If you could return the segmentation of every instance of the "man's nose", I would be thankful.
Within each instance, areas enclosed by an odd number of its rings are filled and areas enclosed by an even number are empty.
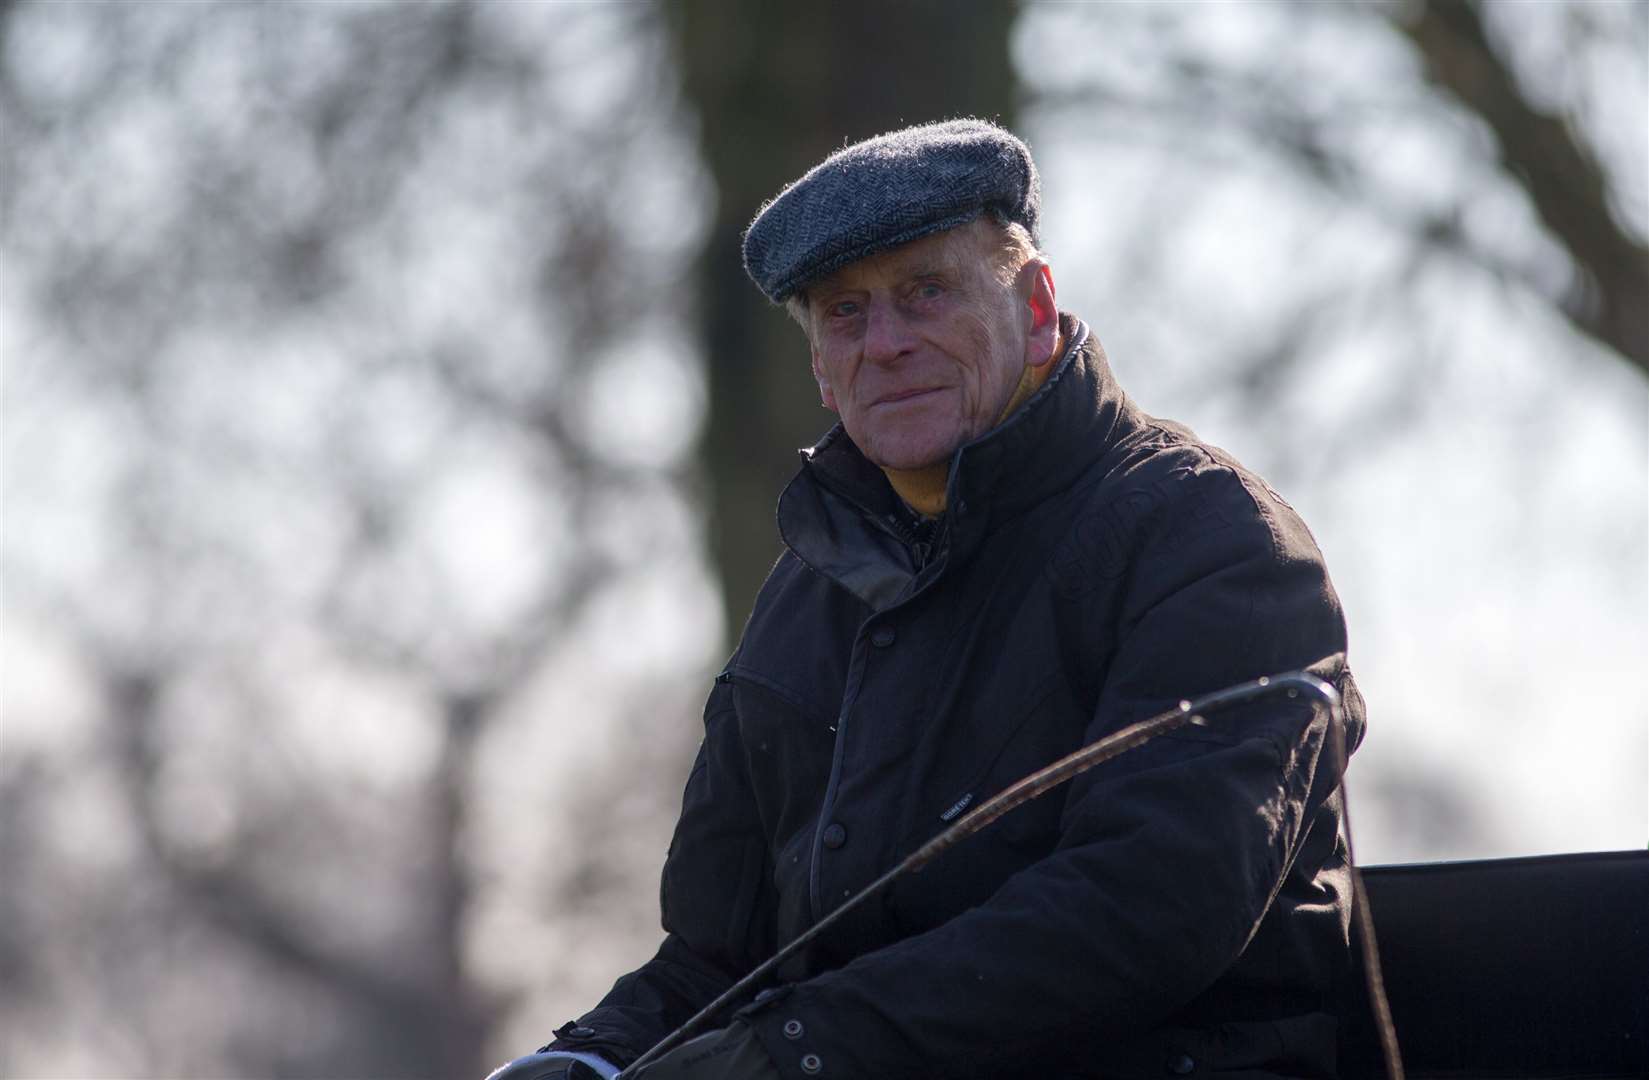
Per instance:
[[[864,360],[878,364],[891,364],[910,351],[914,343],[914,336],[906,318],[891,298],[873,296],[867,301],[865,334],[863,342]]]

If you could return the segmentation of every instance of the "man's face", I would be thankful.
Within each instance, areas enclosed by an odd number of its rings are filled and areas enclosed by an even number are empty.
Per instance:
[[[994,427],[1028,364],[1051,361],[1057,321],[1047,264],[1034,260],[1006,288],[998,281],[992,255],[996,233],[990,223],[976,222],[851,263],[808,289],[813,367],[825,406],[838,413],[849,436],[869,461],[886,468],[914,469],[944,461],[960,446]]]

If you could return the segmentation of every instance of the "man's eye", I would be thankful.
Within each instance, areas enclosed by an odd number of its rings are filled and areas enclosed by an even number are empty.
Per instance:
[[[943,287],[939,284],[935,282],[926,282],[919,286],[916,294],[920,299],[929,300],[938,298],[944,291]]]
[[[836,302],[829,309],[832,316],[840,318],[853,317],[858,313],[859,309],[857,302],[849,300]]]

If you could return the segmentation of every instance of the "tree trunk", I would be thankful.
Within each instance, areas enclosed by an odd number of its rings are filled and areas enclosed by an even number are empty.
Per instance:
[[[709,490],[712,553],[720,576],[728,633],[736,637],[761,582],[781,549],[772,516],[776,497],[797,465],[795,449],[811,444],[833,419],[821,410],[809,371],[806,339],[781,309],[768,304],[742,271],[741,235],[761,204],[835,148],[905,124],[972,115],[1012,124],[1015,85],[1008,41],[1018,5],[990,0],[959,5],[949,0],[843,0],[827,4],[772,3],[767,0],[689,0],[669,5],[687,94],[699,114],[701,148],[718,190],[717,210],[697,276],[709,395],[707,425],[700,451]]]

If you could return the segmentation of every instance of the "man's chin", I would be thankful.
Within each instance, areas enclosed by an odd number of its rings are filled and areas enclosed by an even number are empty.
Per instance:
[[[892,425],[879,427],[872,425],[870,431],[848,429],[847,433],[866,459],[886,470],[913,471],[947,465],[956,448],[966,441],[953,425],[932,425],[925,430],[913,425],[900,430]]]
[[[903,447],[888,449],[878,447],[864,455],[880,468],[906,472],[946,466],[953,453],[952,449],[928,447]]]

